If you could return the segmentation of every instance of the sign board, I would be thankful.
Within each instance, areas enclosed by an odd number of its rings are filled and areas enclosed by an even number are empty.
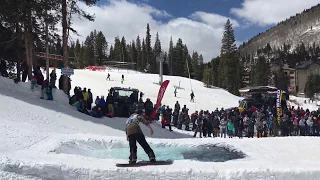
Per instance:
[[[277,97],[276,102],[277,114],[277,118],[278,124],[280,124],[282,112],[281,104],[282,94],[283,93],[282,90],[277,90]]]
[[[66,67],[68,68],[61,68],[61,74],[68,76],[70,76],[74,74],[74,69],[72,68]]]

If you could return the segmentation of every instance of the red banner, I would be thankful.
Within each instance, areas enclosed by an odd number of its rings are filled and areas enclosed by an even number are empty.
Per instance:
[[[167,87],[170,81],[168,80],[167,80],[162,83],[158,93],[157,100],[154,110],[151,115],[151,118],[154,119],[155,119],[157,111],[158,111],[161,105],[161,102],[163,98]]]

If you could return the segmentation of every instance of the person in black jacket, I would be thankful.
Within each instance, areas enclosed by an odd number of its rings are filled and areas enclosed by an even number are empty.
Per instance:
[[[145,113],[148,118],[150,117],[152,113],[154,108],[153,104],[149,98],[147,98],[144,104]]]
[[[88,89],[88,96],[87,105],[87,109],[91,110],[92,108],[93,99],[91,89]]]
[[[113,103],[114,105],[114,99],[113,95],[109,92],[109,93],[106,99],[106,103],[108,108],[108,112],[112,118],[114,115],[114,108]]]

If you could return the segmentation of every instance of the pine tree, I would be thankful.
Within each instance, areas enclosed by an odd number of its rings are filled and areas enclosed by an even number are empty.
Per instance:
[[[152,59],[153,55],[151,45],[151,40],[150,27],[148,23],[147,25],[146,37],[145,41],[146,51],[147,55],[146,60],[147,64],[149,64],[150,68],[150,73],[154,73],[155,69],[155,62],[153,58]]]
[[[240,82],[237,82],[240,78],[237,77],[242,75],[238,74],[240,73],[239,68],[240,63],[239,62],[239,58],[237,52],[237,48],[235,42],[234,32],[230,20],[228,19],[224,28],[224,32],[223,34],[221,51],[219,67],[219,86],[226,89],[230,92],[237,95],[240,94],[238,90],[240,86]]]
[[[79,39],[77,39],[75,47],[75,58],[79,68],[83,68],[84,66],[83,61],[82,50],[81,43],[80,45]]]
[[[114,55],[115,61],[121,62],[123,58],[122,53],[122,48],[121,43],[119,37],[117,37],[115,38],[114,49]]]
[[[154,72],[155,73],[159,73],[159,63],[155,61],[157,60],[156,59],[159,55],[160,57],[161,52],[162,52],[161,48],[161,44],[158,33],[157,31],[156,35],[155,42],[153,50],[153,61],[156,62]]]
[[[139,71],[143,71],[144,67],[143,68],[142,56],[142,52],[141,41],[139,36],[137,36],[136,41],[137,58],[137,70]]]
[[[108,60],[113,61],[115,61],[115,51],[113,45],[110,46],[110,47]]]
[[[191,61],[192,65],[192,69],[191,76],[194,80],[195,79],[199,80],[200,77],[198,76],[199,74],[198,75],[199,69],[199,57],[198,53],[194,51],[192,55],[192,59]]]
[[[128,62],[128,57],[127,48],[126,41],[124,37],[122,37],[121,42],[121,61],[124,62]]]
[[[218,86],[219,84],[219,69],[218,71],[219,65],[220,57],[218,57],[211,60],[211,61],[212,81],[212,85],[214,86]]]
[[[259,56],[254,68],[253,83],[254,86],[267,86],[270,84],[271,74],[270,64],[269,63],[264,56]]]
[[[136,47],[135,42],[136,41],[132,40],[131,47],[131,59],[132,63],[134,63],[136,64],[132,66],[132,69],[137,69],[137,51]]]
[[[289,82],[289,77],[285,74],[283,69],[283,65],[281,64],[278,71],[276,73],[275,71],[274,79],[275,85],[277,88],[288,92],[288,88],[290,81]]]
[[[316,93],[315,86],[316,86],[315,81],[315,75],[312,74],[308,76],[307,81],[305,85],[305,93],[306,97],[310,98],[314,97],[314,93]]]
[[[150,70],[150,66],[151,65],[147,64],[147,60],[148,56],[146,48],[145,40],[143,38],[142,45],[142,61],[141,66],[142,64],[141,68],[142,67],[144,71],[149,72]]]
[[[84,60],[83,62],[84,66],[93,65],[95,65],[94,58],[94,44],[91,42],[95,41],[93,39],[93,33],[91,33],[89,37],[88,35],[84,43]]]
[[[173,59],[173,68],[175,71],[174,70],[174,75],[180,76],[184,76],[184,71],[183,66],[184,68],[185,60],[183,59],[184,51],[184,46],[181,38],[179,38],[176,44],[175,49],[175,55]]]
[[[203,79],[203,74],[204,66],[203,57],[201,54],[198,59],[199,63],[198,61],[199,67],[198,68],[197,75],[200,81],[201,80]]]
[[[103,64],[104,60],[107,56],[107,52],[106,50],[108,47],[108,45],[106,41],[105,37],[101,31],[99,31],[96,36],[95,43],[96,48],[97,64],[101,66]]]
[[[184,63],[184,67],[183,76],[185,77],[189,77],[189,73],[188,68],[190,66],[191,60],[188,49],[186,43],[183,48],[183,57],[182,62]]]
[[[174,48],[172,39],[172,35],[170,38],[169,48],[168,57],[169,68],[170,74],[170,75],[174,75],[173,63],[174,55]]]
[[[210,85],[212,81],[212,77],[211,72],[212,72],[210,68],[209,68],[207,64],[206,66],[204,66],[202,74],[202,82],[204,83],[205,87],[210,87]]]

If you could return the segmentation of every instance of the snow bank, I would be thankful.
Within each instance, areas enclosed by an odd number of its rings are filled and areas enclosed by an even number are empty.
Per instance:
[[[126,119],[116,118],[110,118],[97,119],[77,112],[74,107],[69,106],[66,96],[59,90],[54,91],[55,101],[40,100],[38,90],[30,92],[29,83],[22,83],[16,84],[11,80],[0,78],[0,97],[3,102],[0,106],[0,175],[2,179],[57,179],[80,180],[119,179],[123,180],[130,179],[204,179],[230,179],[234,180],[247,179],[282,180],[320,179],[320,153],[315,153],[320,146],[320,140],[316,137],[294,137],[251,139],[243,139],[199,138],[191,139],[190,136],[162,129],[158,124],[153,124],[155,132],[153,138],[146,138],[151,143],[175,144],[189,146],[208,144],[218,144],[246,154],[246,158],[218,163],[212,162],[204,162],[185,160],[176,160],[172,166],[149,166],[141,168],[116,168],[115,163],[127,162],[127,159],[102,159],[80,155],[81,151],[85,154],[95,147],[100,147],[104,143],[120,142],[127,143],[123,126]],[[152,84],[158,76],[139,73],[125,74],[127,80],[124,85],[119,82],[122,73],[111,72],[115,81],[106,81],[105,72],[90,72],[86,70],[78,70],[73,77],[73,86],[77,85],[93,89],[93,93],[106,95],[107,91],[111,86],[130,86],[139,88],[146,93],[146,97],[155,98],[159,86]],[[189,80],[178,77],[165,77],[172,80],[171,88],[180,81],[186,90],[179,90],[179,98],[174,98],[173,93],[167,92],[164,99],[166,103],[172,105],[178,99],[183,106],[184,102],[187,106],[212,110],[216,107],[224,107],[236,105],[238,98],[221,89],[207,89],[203,87],[201,82],[192,82],[196,95],[196,105],[189,102]],[[64,144],[81,142],[88,144],[87,148],[69,149],[72,154],[61,153],[57,154],[56,150]],[[148,135],[146,129],[142,129]],[[89,85],[85,84],[89,81]]]
[[[9,92],[22,94],[28,96],[35,98],[39,98],[40,100],[41,91],[40,93],[41,87],[39,84],[35,90],[33,91],[31,91],[31,83],[29,82],[20,82],[17,84],[14,83],[13,80],[6,78],[1,77],[0,79],[1,89],[3,91],[7,91]],[[67,95],[62,91],[58,89],[53,89],[53,93],[54,101],[55,102],[62,105],[68,105],[69,101]]]

